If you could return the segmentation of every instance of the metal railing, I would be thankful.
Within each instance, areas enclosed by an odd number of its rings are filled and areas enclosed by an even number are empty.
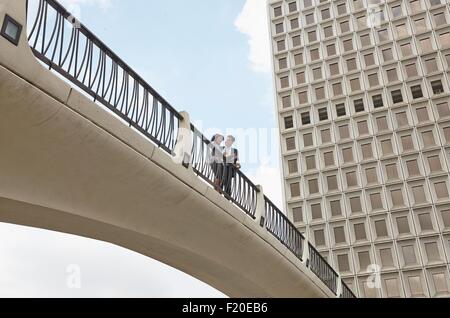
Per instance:
[[[34,0],[39,1],[35,18],[32,22],[28,40],[30,47],[37,58],[88,94],[106,107],[169,154],[173,155],[182,116],[160,95],[122,60],[82,24],[73,19],[71,14],[55,0]],[[192,166],[195,173],[212,186],[252,218],[256,218],[258,187],[239,170],[235,170],[232,174],[218,176],[212,165],[212,153],[214,148],[210,141],[191,124],[191,129],[193,133]],[[265,214],[264,226],[302,262],[305,238],[281,211],[265,196]],[[338,275],[310,243],[308,267],[336,294]],[[355,298],[353,294],[344,283],[342,297]],[[29,5],[32,0],[27,0],[27,11],[29,16]],[[221,179],[220,184],[216,183],[217,179]]]
[[[336,272],[315,248],[315,247],[309,244],[309,262],[308,266],[316,275],[333,293],[337,295],[337,284],[339,276]]]
[[[258,189],[251,180],[246,177],[241,171],[231,167],[227,167],[225,158],[219,158],[221,162],[215,162],[222,166],[220,169],[214,169],[214,163],[218,158],[213,155],[215,147],[202,133],[193,126],[191,126],[193,134],[192,165],[194,172],[235,204],[251,217],[255,218],[257,198]],[[215,183],[217,178],[221,183]],[[227,169],[234,169],[231,172]]]
[[[75,20],[69,12],[56,1],[52,0],[39,0],[36,17],[32,22],[28,40],[30,46],[36,57],[76,85],[88,94],[108,108],[130,125],[146,136],[156,144],[170,154],[172,153],[176,140],[178,126],[181,115],[162,97],[120,58],[83,25]],[[28,0],[27,6],[34,0]]]
[[[343,282],[342,283],[342,289],[341,298],[356,298],[356,296],[354,294],[347,285]]]
[[[268,231],[273,235],[295,255],[298,259],[303,260],[303,251],[305,238],[304,237],[281,211],[265,196],[265,210],[266,214],[265,219],[265,226]]]

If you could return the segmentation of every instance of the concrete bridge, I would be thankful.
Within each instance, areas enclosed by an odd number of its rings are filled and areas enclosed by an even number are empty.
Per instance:
[[[232,297],[354,297],[340,277],[284,215],[263,193],[262,188],[255,185],[240,171],[233,181],[231,194],[220,193],[212,187],[213,176],[208,161],[210,146],[202,134],[192,126],[187,113],[177,111],[121,59],[54,0],[35,0],[35,11],[27,10],[27,0],[0,0],[0,187],[0,222],[15,224],[72,234],[112,243],[140,253],[169,265],[195,277]]]

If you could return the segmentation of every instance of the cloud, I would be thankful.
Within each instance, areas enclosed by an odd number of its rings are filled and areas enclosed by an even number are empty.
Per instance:
[[[265,195],[275,204],[283,211],[283,196],[282,191],[281,176],[279,167],[275,165],[271,164],[266,160],[254,171],[249,173],[249,177],[254,183],[262,186]]]
[[[271,69],[271,59],[268,23],[267,20],[267,14],[266,1],[262,0],[246,0],[244,7],[235,21],[234,24],[240,32],[248,36],[250,49],[249,58],[253,70],[257,72],[269,73]]]
[[[102,9],[107,9],[111,7],[112,5],[112,0],[60,0],[61,4],[67,8],[68,9],[72,6],[78,6],[85,5],[94,6],[98,7]]]

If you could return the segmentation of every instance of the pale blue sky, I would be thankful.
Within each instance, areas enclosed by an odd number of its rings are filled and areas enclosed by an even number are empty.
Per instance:
[[[170,1],[150,0],[61,0],[65,5],[79,8],[82,22],[169,101],[176,109],[189,111],[193,120],[202,120],[203,127],[232,128],[276,128],[274,112],[272,79],[265,44],[268,39],[264,14],[265,0],[174,0]],[[71,297],[135,296],[140,297],[219,297],[223,295],[212,288],[171,268],[137,254],[109,244],[56,233],[0,224],[0,296]],[[245,166],[245,170],[254,181],[264,185],[266,193],[277,202],[281,202],[281,191],[278,164],[278,152],[273,150],[267,162]],[[79,265],[82,273],[82,289],[67,289],[67,266],[72,264]],[[241,13],[238,30],[235,21]]]

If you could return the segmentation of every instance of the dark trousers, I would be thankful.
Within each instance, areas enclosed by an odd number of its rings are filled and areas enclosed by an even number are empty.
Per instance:
[[[234,165],[232,164],[226,164],[224,167],[224,176],[222,182],[222,191],[230,196],[232,195],[233,181],[236,175],[236,169]]]

